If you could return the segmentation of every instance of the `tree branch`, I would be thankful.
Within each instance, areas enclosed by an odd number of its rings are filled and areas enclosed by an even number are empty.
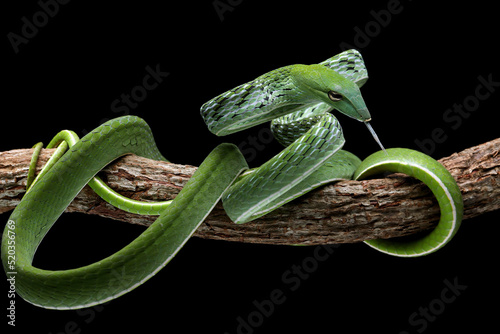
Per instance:
[[[219,203],[196,232],[197,237],[242,242],[276,244],[307,244],[348,243],[377,238],[387,238],[407,235],[433,228],[439,218],[439,208],[429,189],[419,181],[401,174],[393,174],[385,178],[360,181],[343,181],[317,189],[257,220],[246,224],[238,225],[231,222]],[[439,160],[454,176],[462,192],[465,207],[464,219],[471,218],[500,208],[500,138],[494,140]],[[113,189],[131,198],[152,201],[173,199],[197,168],[196,167],[155,161],[131,155],[120,159],[104,169],[101,175]],[[26,180],[32,148],[0,152],[0,214],[13,209],[19,202],[25,191]],[[115,208],[102,201],[87,185],[65,211],[99,215],[136,224],[149,225],[155,220],[156,216],[144,216],[128,213]],[[38,165],[38,171],[54,150],[42,150]]]

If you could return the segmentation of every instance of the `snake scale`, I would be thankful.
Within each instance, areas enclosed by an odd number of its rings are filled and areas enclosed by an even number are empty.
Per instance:
[[[103,303],[129,292],[157,273],[176,255],[220,199],[229,217],[236,223],[245,223],[261,216],[319,186],[340,179],[359,179],[385,171],[402,172],[422,180],[434,192],[441,210],[441,218],[436,228],[426,235],[414,241],[388,240],[366,240],[371,247],[395,256],[411,257],[429,254],[444,246],[456,233],[461,222],[463,207],[460,190],[450,173],[431,157],[413,150],[398,148],[384,150],[369,123],[371,117],[359,90],[368,78],[366,67],[358,50],[348,50],[319,64],[286,66],[267,73],[220,95],[201,105],[201,115],[212,133],[223,136],[269,121],[276,139],[286,147],[281,152],[258,168],[250,169],[236,146],[232,144],[221,144],[210,153],[173,201],[156,203],[136,202],[113,192],[96,174],[110,162],[123,155],[134,154],[156,160],[166,160],[158,150],[149,127],[140,117],[126,116],[106,122],[81,139],[72,131],[61,131],[47,147],[58,147],[57,152],[34,181],[33,167],[29,176],[29,189],[9,218],[2,237],[1,257],[6,274],[15,277],[17,293],[33,305],[53,309],[77,309]],[[87,183],[103,198],[121,209],[136,213],[160,215],[155,222],[127,246],[107,258],[83,267],[58,271],[40,269],[32,265],[34,255],[43,238],[73,199]],[[345,141],[340,124],[333,115],[335,110],[364,123],[383,149],[362,161],[354,155],[341,149]]]

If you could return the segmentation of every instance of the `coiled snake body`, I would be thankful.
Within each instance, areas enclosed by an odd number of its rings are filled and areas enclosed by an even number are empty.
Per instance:
[[[444,246],[455,234],[461,221],[463,206],[460,192],[453,178],[445,168],[433,159],[421,153],[406,149],[391,149],[378,151],[362,162],[354,155],[341,149],[345,141],[340,125],[331,112],[336,110],[364,123],[379,141],[368,122],[371,118],[359,89],[367,80],[367,72],[360,54],[354,50],[349,50],[316,65],[293,65],[274,70],[208,101],[201,108],[201,113],[210,131],[217,135],[226,135],[269,121],[276,137],[286,148],[261,167],[244,172],[248,167],[238,149],[233,144],[221,144],[212,151],[173,201],[158,203],[142,203],[133,201],[113,192],[95,175],[110,162],[120,156],[131,153],[152,159],[165,160],[158,150],[148,125],[139,117],[127,116],[106,122],[80,140],[72,131],[62,131],[48,146],[69,145],[69,150],[50,161],[10,216],[2,237],[2,261],[7,275],[15,275],[17,292],[30,303],[46,308],[67,309],[87,307],[116,298],[140,285],[164,267],[183,246],[221,197],[226,212],[235,223],[243,223],[259,217],[316,187],[340,179],[360,178],[383,171],[396,171],[411,175],[425,182],[437,197],[441,210],[441,218],[437,227],[427,235],[415,241],[379,240],[366,241],[369,245],[388,254],[410,257],[428,254]],[[77,194],[87,183],[104,199],[124,210],[144,214],[159,214],[158,219],[130,244],[111,256],[85,267],[59,271],[43,270],[32,266],[33,257],[44,236]]]

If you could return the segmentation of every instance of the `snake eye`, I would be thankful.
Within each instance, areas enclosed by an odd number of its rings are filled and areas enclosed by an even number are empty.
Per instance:
[[[334,91],[329,91],[328,94],[329,99],[335,102],[341,101],[343,97],[342,95]]]

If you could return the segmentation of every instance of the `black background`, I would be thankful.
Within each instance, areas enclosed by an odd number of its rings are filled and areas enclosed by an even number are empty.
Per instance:
[[[213,1],[111,3],[74,1],[59,6],[59,11],[40,26],[37,34],[18,46],[16,54],[7,34],[22,34],[23,16],[30,22],[42,6],[33,0],[14,7],[11,2],[3,4],[2,123],[0,150],[29,147],[41,140],[47,143],[56,132],[67,127],[82,135],[108,119],[129,113],[140,116],[150,124],[161,151],[173,162],[197,165],[220,142],[240,143],[259,133],[260,127],[220,139],[208,132],[199,114],[199,107],[210,98],[277,67],[297,63],[316,63],[342,51],[342,45],[350,45],[361,50],[371,78],[361,91],[373,118],[372,124],[385,146],[419,149],[416,140],[429,139],[435,128],[445,134],[429,153],[436,159],[498,137],[499,91],[479,103],[460,124],[443,120],[444,113],[455,104],[472,101],[481,76],[500,82],[498,36],[495,2],[454,2],[449,7],[435,2],[407,1],[371,1],[367,4],[350,1],[244,1],[218,1],[229,5],[231,9],[218,14]],[[446,333],[467,328],[482,331],[497,327],[498,299],[497,242],[499,211],[465,221],[455,239],[443,251],[421,259],[399,259],[379,253],[362,244],[342,245],[292,292],[281,275],[313,255],[314,248],[250,245],[193,238],[164,270],[136,290],[104,306],[80,311],[54,311],[37,308],[16,297],[16,330],[40,333],[96,333],[128,330],[238,333],[238,318],[247,319],[257,308],[252,302],[266,300],[275,288],[283,291],[287,299],[250,330],[239,328],[241,333],[309,332],[314,333],[354,333],[369,331],[389,333]],[[44,268],[69,268],[91,263],[119,249],[140,233],[143,228],[82,215],[68,214],[61,218],[37,252],[36,264]],[[128,111],[111,109],[112,102],[142,83],[148,66],[170,73],[146,98]],[[347,142],[345,148],[363,158],[378,148],[363,125],[340,115]],[[446,305],[437,316],[411,324],[408,317],[428,305]],[[439,302],[447,281],[467,286],[453,302],[445,304]],[[280,149],[273,141],[249,163],[255,166],[267,160]],[[5,314],[8,305],[7,282],[3,281],[0,301]],[[2,214],[1,220],[6,222],[9,214]]]

